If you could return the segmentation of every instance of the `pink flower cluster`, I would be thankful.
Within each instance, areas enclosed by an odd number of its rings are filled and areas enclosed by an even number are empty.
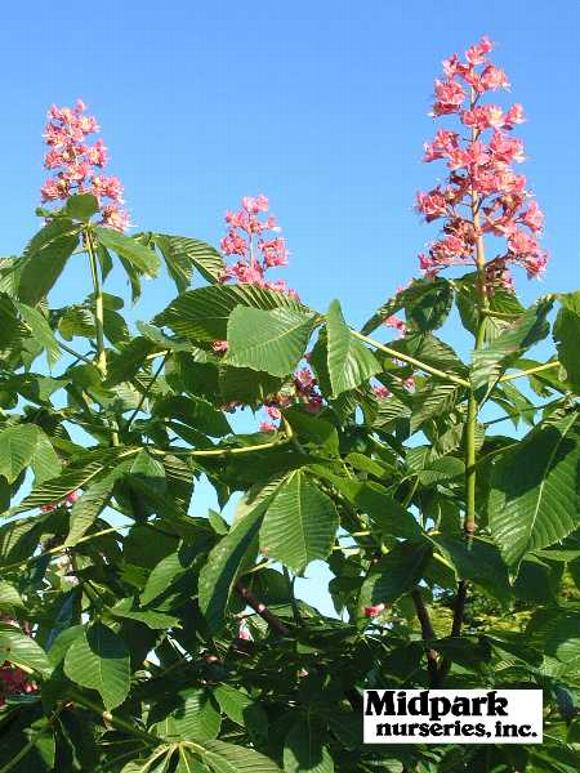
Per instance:
[[[225,218],[228,229],[221,242],[222,252],[227,256],[236,256],[236,261],[224,270],[221,277],[222,282],[235,282],[254,285],[286,294],[297,299],[297,293],[282,280],[268,281],[265,275],[269,269],[287,265],[289,255],[283,239],[279,236],[280,229],[274,216],[268,214],[270,206],[267,196],[260,195],[242,197],[240,210],[236,212],[227,212]],[[269,398],[264,406],[266,416],[258,428],[263,432],[275,432],[278,428],[277,422],[282,419],[282,409],[298,402],[314,413],[319,411],[322,406],[322,397],[318,390],[316,380],[310,368],[306,365],[295,373],[291,387]],[[228,350],[228,341],[216,340],[211,343],[215,354],[225,354]],[[237,403],[231,403],[223,409],[230,411],[235,410]]]
[[[511,130],[524,120],[522,105],[514,104],[506,110],[495,104],[479,104],[485,93],[510,88],[505,72],[490,62],[488,56],[494,46],[486,36],[466,51],[464,62],[455,54],[443,62],[444,79],[435,81],[435,99],[432,115],[436,117],[455,115],[463,129],[468,131],[468,139],[462,136],[461,130],[439,129],[432,141],[425,144],[425,161],[443,160],[447,163],[448,177],[445,183],[417,195],[417,208],[427,222],[443,219],[442,236],[430,245],[428,252],[419,256],[420,266],[425,275],[433,277],[448,266],[475,263],[477,242],[486,234],[506,239],[506,246],[487,265],[488,282],[510,284],[509,265],[518,264],[525,269],[529,278],[536,277],[544,271],[548,258],[537,239],[543,225],[543,214],[526,189],[526,178],[514,170],[513,165],[526,160],[522,141],[510,135]]]
[[[68,494],[62,502],[55,502],[44,505],[40,507],[41,512],[51,512],[62,506],[71,505],[71,506],[76,502],[80,495],[77,491],[73,491]]]
[[[288,288],[284,280],[271,281],[266,279],[266,272],[270,269],[287,265],[288,254],[283,237],[279,236],[280,230],[275,217],[267,214],[269,210],[269,202],[266,196],[260,194],[256,196],[246,196],[242,198],[240,211],[234,212],[227,211],[225,217],[227,232],[220,244],[223,254],[237,258],[235,262],[224,270],[221,277],[222,282],[235,281],[245,284],[253,284],[296,297],[295,291]]]
[[[281,409],[297,403],[303,405],[308,412],[316,413],[321,410],[323,403],[322,397],[318,390],[317,382],[312,371],[309,366],[305,365],[294,373],[291,389],[277,394],[271,398],[264,406],[268,419],[260,424],[260,431],[276,431],[278,428],[274,421],[279,421],[282,417]]]
[[[378,616],[391,607],[391,604],[379,603],[375,605],[371,605],[364,607],[363,613],[365,617],[373,618]]]
[[[82,100],[78,100],[72,108],[52,106],[48,113],[48,121],[43,136],[49,149],[45,155],[44,165],[53,175],[46,180],[41,189],[42,203],[64,201],[74,194],[90,193],[99,200],[102,224],[119,231],[124,231],[129,225],[129,214],[121,207],[123,188],[119,178],[101,173],[108,160],[108,151],[102,140],[98,139],[94,144],[89,144],[86,138],[100,130],[95,118],[85,114],[86,106]]]
[[[37,685],[29,680],[30,678],[26,672],[19,668],[11,665],[6,661],[0,668],[0,709],[4,707],[6,703],[6,697],[11,695],[26,694],[34,693],[38,691]]]
[[[8,660],[0,665],[0,710],[6,705],[6,697],[12,695],[29,694],[37,691],[38,687],[34,682],[30,681],[30,677],[25,671],[18,667],[12,665]],[[6,615],[1,615],[0,619],[13,625],[19,627],[17,621]],[[25,623],[22,627],[25,633],[30,634],[29,626]]]

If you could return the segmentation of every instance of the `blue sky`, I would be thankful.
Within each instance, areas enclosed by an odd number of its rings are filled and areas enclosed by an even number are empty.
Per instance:
[[[498,43],[495,59],[509,74],[514,99],[523,103],[529,120],[521,129],[529,159],[524,170],[546,216],[545,244],[553,259],[541,284],[518,278],[524,298],[579,286],[580,120],[580,68],[578,64],[580,4],[569,0],[557,4],[516,1],[472,3],[385,0],[274,3],[118,2],[32,2],[6,5],[0,33],[4,115],[0,128],[5,187],[0,254],[17,253],[38,226],[34,213],[43,176],[41,135],[46,109],[51,102],[64,105],[81,95],[98,118],[112,157],[110,171],[123,179],[129,208],[138,227],[199,237],[217,243],[222,233],[222,214],[247,193],[266,192],[283,227],[292,258],[284,277],[310,303],[321,310],[338,295],[352,324],[360,323],[398,286],[417,273],[416,255],[434,235],[435,228],[420,223],[412,208],[416,191],[433,185],[443,169],[420,164],[422,144],[434,131],[428,113],[433,79],[438,75],[441,59],[487,33]],[[169,282],[148,286],[137,318],[150,318],[173,293]],[[72,300],[87,281],[84,265],[72,263],[55,301]]]

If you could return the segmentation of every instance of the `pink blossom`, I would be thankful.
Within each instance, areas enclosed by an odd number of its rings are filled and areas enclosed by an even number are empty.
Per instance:
[[[383,603],[373,605],[365,606],[364,609],[364,616],[370,618],[378,617],[379,615],[387,609],[387,604]]]
[[[274,420],[280,420],[282,416],[280,409],[276,406],[272,405],[268,405],[270,406],[266,406],[266,412],[269,417]]]
[[[438,116],[453,113],[458,111],[465,98],[465,92],[461,85],[454,80],[441,81],[437,80],[435,83],[435,94],[436,100],[433,107],[433,115]]]
[[[468,63],[473,66],[484,64],[486,61],[487,55],[493,50],[493,44],[488,36],[482,36],[478,44],[472,45],[465,53],[465,57]]]
[[[542,230],[544,221],[544,217],[543,213],[535,201],[531,201],[526,210],[521,217],[521,222],[527,226],[532,232],[538,232]]]
[[[242,199],[242,208],[249,214],[256,214],[268,211],[269,207],[269,201],[267,197],[262,194],[260,194],[255,197],[249,196],[244,196]]]
[[[525,119],[522,104],[516,103],[510,107],[505,116],[504,128],[508,129],[512,129],[514,125],[523,123]]]
[[[412,392],[415,390],[416,386],[415,378],[414,376],[410,376],[408,377],[402,381],[402,385],[407,391]]]
[[[262,432],[273,432],[277,431],[277,427],[272,423],[270,422],[262,421],[259,426],[259,430]]]
[[[447,201],[440,189],[436,188],[428,193],[420,192],[417,195],[417,209],[424,215],[427,222],[434,220],[447,214]]]
[[[287,264],[288,255],[283,238],[278,237],[267,241],[263,240],[259,242],[259,248],[261,251],[265,265],[269,267],[283,266]]]
[[[488,64],[481,74],[481,83],[484,89],[489,90],[508,89],[510,85],[506,75],[502,69],[490,64]]]
[[[393,328],[403,335],[406,333],[406,323],[398,317],[394,315],[391,315],[384,319],[384,325],[388,327]]]
[[[229,345],[227,340],[216,340],[212,342],[212,348],[214,352],[219,353],[224,353],[228,351]]]
[[[373,392],[376,397],[380,399],[385,399],[389,397],[391,393],[386,386],[382,385],[377,385],[373,387]]]

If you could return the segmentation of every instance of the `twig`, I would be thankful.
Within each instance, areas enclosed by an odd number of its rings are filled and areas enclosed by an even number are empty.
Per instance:
[[[419,590],[415,589],[411,594],[412,599],[414,603],[416,612],[421,628],[423,641],[427,642],[436,639],[429,614]],[[438,681],[438,654],[433,648],[429,647],[426,649],[427,665],[428,669],[430,686],[435,687]]]
[[[454,606],[454,613],[451,631],[451,637],[460,637],[462,628],[467,594],[467,584],[466,580],[460,580],[458,584],[458,588]],[[437,686],[441,687],[445,679],[449,672],[451,665],[451,659],[445,658],[442,662],[439,670]]]
[[[290,631],[287,627],[266,605],[259,601],[253,592],[239,581],[235,585],[236,590],[242,599],[274,630],[282,636],[290,636]]]

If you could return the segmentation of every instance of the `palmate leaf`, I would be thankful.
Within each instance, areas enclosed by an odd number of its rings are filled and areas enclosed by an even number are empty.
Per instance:
[[[255,286],[242,284],[238,285],[217,285],[186,291],[176,299],[154,319],[155,324],[168,326],[176,333],[196,340],[209,341],[226,339],[228,318],[235,307],[242,306],[267,310],[281,308],[287,308],[297,311],[308,312],[307,308],[287,295]]]
[[[561,540],[577,528],[580,510],[580,440],[578,416],[574,413],[565,417],[552,420],[534,428],[514,450],[508,450],[493,466],[490,497],[488,508],[491,533],[512,573],[516,575],[520,563],[526,552],[547,547]]]
[[[224,267],[224,262],[220,253],[208,243],[195,239],[179,236],[160,234],[153,234],[152,239],[159,249],[165,260],[169,272],[174,281],[179,292],[183,292],[189,287],[193,274],[193,268],[197,269],[206,280],[212,283],[217,282]]]
[[[291,727],[284,741],[283,760],[285,773],[334,773],[334,762],[327,747],[323,743],[323,728],[320,721],[309,715],[297,720]]]
[[[269,758],[251,749],[238,746],[219,740],[197,740],[191,749],[213,773],[281,773],[280,768]]]
[[[166,702],[155,704],[150,713],[148,719],[152,729],[156,734],[168,740],[179,739],[195,740],[202,739],[207,740],[217,738],[221,725],[221,717],[214,704],[208,691],[201,689],[190,689],[181,691],[174,695]]]
[[[71,255],[78,245],[80,229],[79,225],[66,218],[58,218],[50,222],[34,236],[25,249],[22,264],[20,268],[20,277],[18,291],[18,299],[31,306],[35,306],[40,300],[46,296],[57,280]]]
[[[125,644],[110,628],[98,621],[84,630],[82,634],[75,639],[65,655],[64,670],[69,679],[83,687],[96,690],[100,694],[106,709],[111,710],[123,703],[129,693],[131,672],[130,665],[130,656]]]
[[[531,346],[547,336],[549,329],[547,316],[553,305],[553,298],[549,296],[540,300],[526,311],[507,329],[496,338],[486,347],[474,352],[472,362],[471,381],[475,389],[487,388]]]
[[[303,356],[315,322],[314,314],[286,308],[273,309],[269,311],[239,306],[232,311],[229,319],[227,337],[229,348],[224,363],[237,367],[245,367],[282,377],[291,373]]]
[[[488,298],[489,310],[507,316],[503,317],[486,316],[483,321],[484,337],[485,344],[491,342],[509,327],[517,317],[524,313],[525,309],[514,292],[506,288],[494,287],[494,291]],[[477,274],[473,272],[454,282],[457,291],[456,302],[463,326],[475,336],[479,322],[478,303],[479,292],[477,285]]]
[[[275,479],[251,496],[242,501],[238,507],[234,524],[230,530],[211,551],[199,577],[199,605],[210,628],[216,632],[224,625],[224,614],[236,581],[245,568],[253,561],[257,552],[258,534],[267,506],[277,491],[281,483],[281,479]]]
[[[554,324],[553,333],[557,348],[559,359],[566,371],[568,381],[576,392],[580,393],[580,358],[578,352],[580,341],[580,291],[559,296],[561,306]]]
[[[9,483],[13,483],[22,471],[27,468],[31,461],[37,445],[40,430],[35,424],[21,424],[8,427],[0,432],[0,475],[4,476]]]
[[[338,514],[332,500],[325,494],[299,470],[295,470],[285,477],[278,491],[268,505],[260,533],[260,548],[262,553],[281,562],[296,572],[301,573],[312,560],[327,558],[333,545],[338,524]]]
[[[135,456],[140,449],[115,447],[108,449],[98,449],[81,455],[63,469],[60,474],[35,486],[30,493],[20,504],[11,509],[10,514],[16,514],[35,508],[61,501],[70,493],[84,487],[109,467],[116,465],[124,459]]]
[[[46,676],[50,673],[51,667],[46,653],[33,639],[22,632],[18,626],[5,622],[0,622],[0,663],[7,661],[16,666],[24,666]]]
[[[435,329],[443,324],[448,315],[453,299],[453,288],[451,283],[443,278],[431,279],[414,279],[410,285],[385,302],[364,325],[361,330],[364,335],[368,335],[381,325],[385,319],[404,308],[407,313],[408,319],[413,322],[420,331],[424,332]]]
[[[115,483],[125,472],[126,467],[122,465],[115,468],[109,473],[89,486],[72,507],[70,517],[70,530],[65,542],[65,547],[71,547],[77,544],[78,540],[83,536],[96,520],[109,501]]]
[[[155,252],[134,238],[125,235],[113,229],[100,226],[95,226],[94,232],[99,244],[107,249],[115,252],[141,274],[154,277],[159,273],[160,264],[160,260]]]
[[[331,304],[326,315],[327,345],[327,363],[333,398],[337,397],[344,392],[354,389],[380,371],[380,365],[371,351],[359,340],[355,337],[345,322],[339,302],[335,300]]]
[[[393,549],[372,568],[361,589],[359,601],[360,607],[382,603],[393,603],[404,594],[412,590],[416,584],[421,578],[425,569],[431,558],[433,549],[431,543],[425,541],[409,541],[397,543]]]
[[[44,347],[50,368],[59,360],[61,352],[57,341],[47,321],[41,312],[37,309],[22,303],[15,302],[15,305],[22,319],[29,329],[34,339]]]

